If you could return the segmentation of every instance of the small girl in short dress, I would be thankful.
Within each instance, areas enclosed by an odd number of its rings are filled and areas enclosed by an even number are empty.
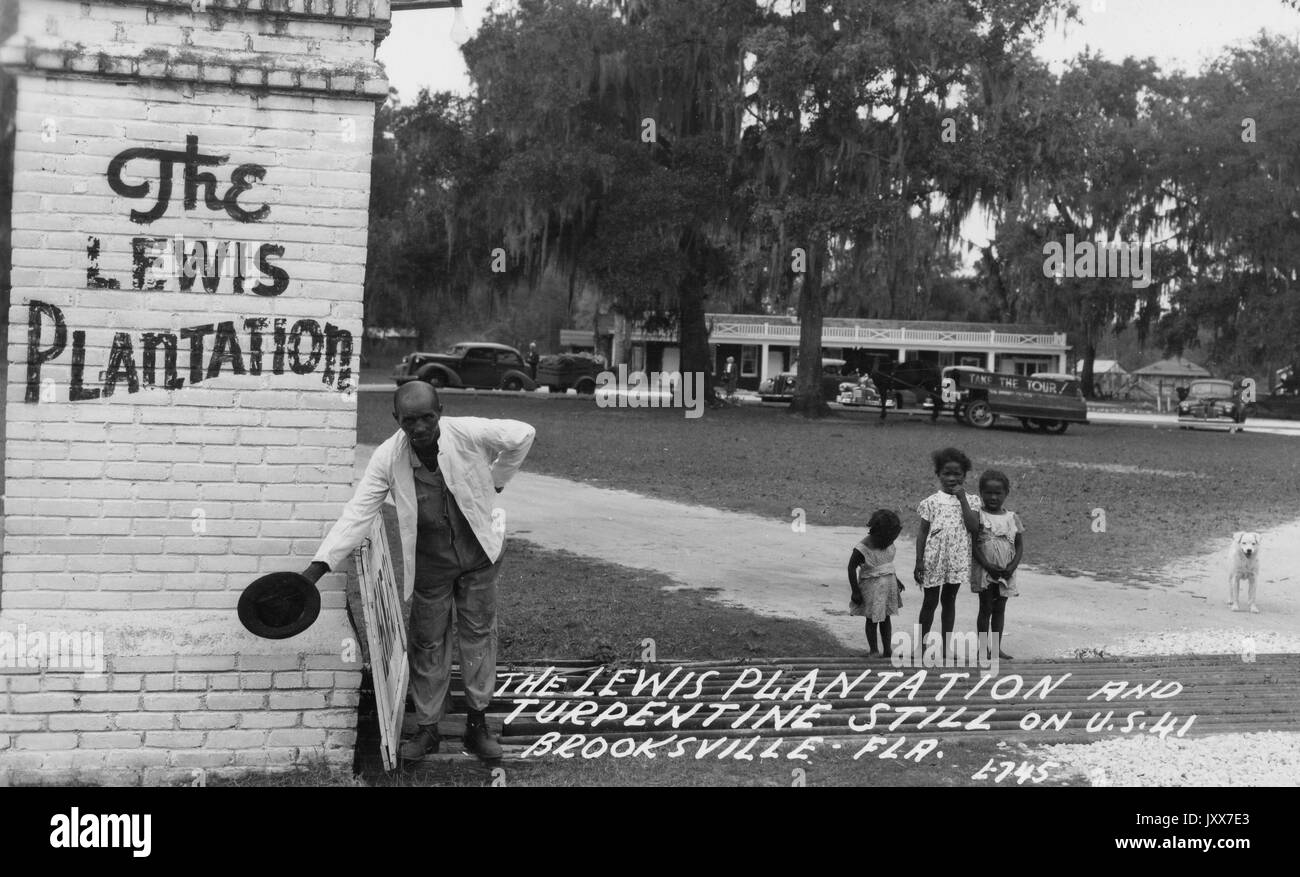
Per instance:
[[[850,614],[865,617],[865,631],[871,655],[889,657],[891,653],[891,615],[897,615],[901,604],[900,592],[902,587],[895,574],[894,560],[895,552],[894,542],[901,531],[901,522],[896,512],[882,509],[874,512],[869,520],[867,535],[853,548],[848,567],[848,575],[851,592]]]
[[[979,609],[977,617],[977,633],[998,633],[999,659],[1008,660],[1012,657],[1001,650],[1001,642],[1004,631],[1005,609],[1009,597],[1018,595],[1015,574],[1023,554],[1023,526],[1017,514],[1003,507],[1010,490],[1009,478],[998,470],[986,470],[978,480],[982,507],[979,511],[980,527],[973,544],[972,589],[979,594]]]
[[[967,496],[963,484],[972,466],[969,457],[959,450],[949,447],[932,453],[934,471],[940,482],[940,490],[923,500],[917,509],[921,519],[916,545],[915,581],[924,588],[919,620],[924,645],[932,626],[935,609],[941,602],[942,648],[946,658],[949,637],[955,625],[955,600],[961,586],[970,582],[972,557],[971,535],[979,530],[980,496]]]

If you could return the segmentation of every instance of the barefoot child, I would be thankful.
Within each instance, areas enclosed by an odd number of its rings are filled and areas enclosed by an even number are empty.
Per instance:
[[[979,594],[979,608],[977,618],[977,632],[982,636],[991,632],[997,634],[997,648],[1000,659],[1012,659],[1001,648],[1006,605],[1009,597],[1019,595],[1014,576],[1023,555],[1023,526],[1017,514],[1003,508],[1010,489],[1009,478],[999,470],[987,470],[978,479],[982,507],[979,511],[980,527],[973,544],[972,589]],[[989,657],[993,651],[990,642]]]
[[[946,657],[949,637],[955,625],[955,601],[962,584],[970,583],[972,557],[971,534],[978,532],[980,499],[977,495],[968,499],[963,484],[973,464],[962,451],[950,447],[932,453],[934,471],[940,482],[940,490],[923,500],[917,509],[921,519],[916,545],[915,581],[925,589],[919,618],[923,643],[927,642],[936,607],[941,603],[942,654]]]
[[[901,604],[900,593],[902,587],[895,574],[894,564],[895,548],[894,543],[901,530],[901,521],[895,512],[882,509],[873,513],[869,521],[867,535],[854,547],[848,566],[848,574],[851,593],[850,614],[865,617],[865,631],[872,656],[890,657],[892,632],[889,615],[897,615]],[[881,646],[878,648],[877,627]]]

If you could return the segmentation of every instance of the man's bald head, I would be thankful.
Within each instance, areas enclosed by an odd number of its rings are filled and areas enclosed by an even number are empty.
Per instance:
[[[406,383],[398,387],[394,396],[394,414],[400,421],[403,408],[428,405],[436,412],[441,412],[441,404],[435,389],[429,384],[421,380],[415,380]]]
[[[394,395],[394,417],[419,454],[436,453],[437,443],[440,433],[439,422],[441,410],[441,404],[435,389],[423,381],[411,381],[399,387]]]

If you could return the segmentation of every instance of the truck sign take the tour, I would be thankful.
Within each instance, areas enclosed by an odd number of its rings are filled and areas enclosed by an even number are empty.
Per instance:
[[[989,428],[1000,417],[1019,418],[1024,428],[1063,434],[1070,423],[1087,423],[1087,406],[1077,381],[1049,377],[1009,375],[968,368],[944,369],[945,402],[955,405],[954,412],[957,420],[978,428]]]

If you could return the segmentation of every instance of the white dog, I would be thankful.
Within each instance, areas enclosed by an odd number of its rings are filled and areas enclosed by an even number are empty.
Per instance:
[[[1233,536],[1229,559],[1229,596],[1228,603],[1233,611],[1239,611],[1238,601],[1240,584],[1243,579],[1249,581],[1249,596],[1250,612],[1259,613],[1256,603],[1256,593],[1260,551],[1260,536],[1254,532],[1235,532]]]

